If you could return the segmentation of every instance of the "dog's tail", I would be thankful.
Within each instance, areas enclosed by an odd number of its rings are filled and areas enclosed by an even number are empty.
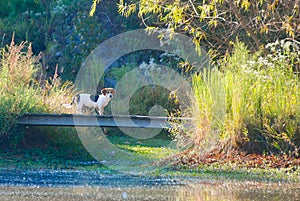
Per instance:
[[[72,108],[73,104],[75,100],[75,95],[72,99],[71,103],[67,104],[63,104],[62,106],[66,108]]]

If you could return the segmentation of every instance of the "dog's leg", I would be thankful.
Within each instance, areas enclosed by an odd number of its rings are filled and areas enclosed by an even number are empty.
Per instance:
[[[105,108],[102,107],[98,108],[98,111],[99,115],[103,115],[104,113],[104,109]]]
[[[104,134],[108,134],[108,131],[106,127],[102,127],[103,132]]]
[[[77,106],[77,113],[79,114],[83,114],[82,110],[83,104],[81,103],[80,102]]]
[[[97,107],[95,108],[94,109],[93,114],[100,115],[99,110]]]

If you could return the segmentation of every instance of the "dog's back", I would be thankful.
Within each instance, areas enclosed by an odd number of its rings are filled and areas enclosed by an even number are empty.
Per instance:
[[[76,106],[79,102],[80,100],[80,94],[78,94],[74,96],[73,97],[71,102],[67,104],[63,104],[62,106],[68,108],[72,108],[72,107],[75,102]]]
[[[79,95],[74,96],[71,102],[71,103],[61,105],[67,108],[71,108],[75,102],[76,106],[77,104],[77,112],[79,113],[83,113],[83,109],[82,111],[83,106],[89,107],[92,108],[97,109],[99,114],[102,115],[104,111],[104,108],[108,103],[111,99],[115,93],[115,90],[112,88],[105,88],[101,90],[102,94],[100,95],[93,95],[85,93],[77,94]]]

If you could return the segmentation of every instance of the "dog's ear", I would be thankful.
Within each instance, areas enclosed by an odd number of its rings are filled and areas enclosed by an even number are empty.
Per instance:
[[[111,89],[112,94],[115,95],[116,91],[115,89]]]
[[[101,90],[101,93],[105,96],[107,92],[107,89],[105,88]]]

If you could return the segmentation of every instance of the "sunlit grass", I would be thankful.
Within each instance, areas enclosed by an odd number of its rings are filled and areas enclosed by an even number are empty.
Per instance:
[[[159,160],[169,156],[173,154],[178,153],[178,150],[173,149],[169,148],[161,147],[150,147],[139,145],[134,145],[136,146],[130,145],[118,145],[116,146],[123,150],[128,151],[137,155],[141,155],[149,159],[150,158]]]
[[[195,143],[202,148],[205,141],[209,141],[207,146],[211,146],[212,142],[219,141],[226,141],[227,145],[231,147],[238,147],[249,151],[274,153],[290,153],[298,155],[299,140],[300,106],[300,83],[298,75],[292,70],[293,64],[287,54],[282,57],[276,56],[263,57],[258,54],[252,55],[248,52],[246,47],[242,43],[236,42],[235,49],[231,56],[225,58],[218,69],[206,69],[199,75],[194,76],[193,81],[193,86],[195,94],[195,103],[193,109],[193,114],[196,118],[195,125]]]

